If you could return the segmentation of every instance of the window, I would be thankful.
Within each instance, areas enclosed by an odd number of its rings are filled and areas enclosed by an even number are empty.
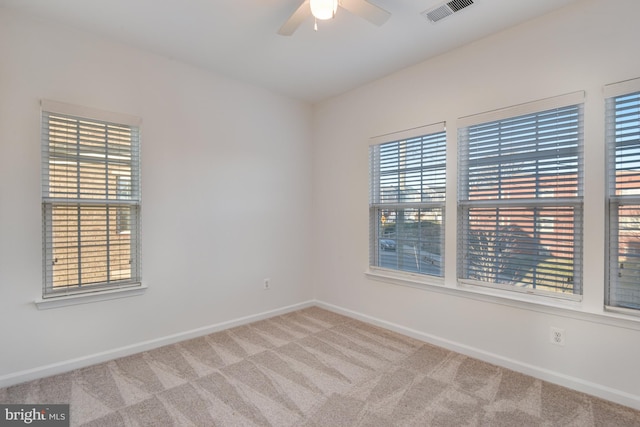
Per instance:
[[[443,277],[445,180],[446,162],[446,137],[443,123],[410,131],[410,136],[397,134],[387,138],[392,141],[370,145],[370,266]],[[432,132],[420,135],[426,131]]]
[[[42,298],[92,291],[140,285],[140,193],[139,122],[136,118],[97,111],[49,101],[42,102],[42,184],[44,284]]]
[[[459,139],[458,244],[458,279],[462,283],[572,298],[581,295],[583,160],[583,93],[577,93],[460,119]]]
[[[608,179],[609,225],[608,229],[609,247],[609,275],[605,298],[606,306],[640,310],[640,80],[634,80],[605,87],[605,92],[608,96],[606,100],[606,137],[608,156]]]

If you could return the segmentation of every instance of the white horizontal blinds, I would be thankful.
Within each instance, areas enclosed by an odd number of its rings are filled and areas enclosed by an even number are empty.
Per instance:
[[[466,224],[466,233],[463,237],[466,241],[466,256],[465,269],[463,278],[498,284],[512,285],[524,288],[573,294],[577,292],[574,274],[574,241],[573,236],[575,224],[582,218],[575,219],[581,213],[570,207],[473,208],[464,209]]]
[[[613,127],[613,139],[610,148],[613,152],[615,167],[611,172],[615,172],[614,196],[640,196],[640,140],[640,91],[632,94],[619,96],[608,101],[607,116],[607,124]]]
[[[472,200],[532,199],[545,197],[564,198],[580,196],[582,190],[579,186],[579,165],[582,135],[582,126],[579,106],[571,106],[473,126],[469,128],[466,144],[468,153],[461,161],[460,165],[466,172],[465,187],[461,188],[461,194]]]
[[[640,91],[607,98],[606,105],[607,140],[609,166],[608,170],[609,180],[609,227],[610,253],[609,279],[607,289],[606,304],[613,307],[640,309]]]
[[[446,143],[444,133],[436,135],[417,138],[405,141],[387,143],[378,146],[379,154],[379,178],[378,185],[380,190],[374,203],[382,205],[441,201],[445,198],[445,172],[444,168]]]
[[[458,237],[463,256],[459,258],[458,269],[460,279],[498,285],[506,285],[535,291],[574,294],[580,294],[581,248],[583,176],[583,121],[582,104],[564,106],[466,126],[459,130],[459,214]]]
[[[49,175],[48,198],[53,199],[81,199],[104,200],[118,199],[117,177],[127,177],[131,183],[132,168],[137,167],[138,160],[132,151],[132,141],[138,138],[136,130],[111,124],[81,120],[45,112],[48,134],[43,135],[49,140]],[[138,199],[137,188],[126,189],[130,198]]]
[[[417,136],[370,146],[370,162],[371,178],[370,183],[371,265],[386,268],[442,276],[444,235],[443,230],[444,207],[446,184],[446,136],[444,130],[432,134]]]
[[[139,283],[139,241],[140,185],[139,130],[137,126],[125,125],[43,110],[42,117],[42,177],[44,248],[44,296],[105,287],[120,286]],[[58,104],[43,104],[43,106],[54,107]]]

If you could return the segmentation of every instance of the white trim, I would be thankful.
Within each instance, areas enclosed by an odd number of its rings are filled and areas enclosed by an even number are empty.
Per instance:
[[[127,356],[194,338],[276,316],[309,307],[314,306],[316,302],[308,301],[252,315],[242,317],[191,330],[110,350],[60,362],[0,376],[0,388],[8,387],[13,385],[62,373]]]
[[[551,301],[568,301],[581,302],[584,297],[580,294],[574,294],[539,290],[535,288],[531,288],[524,286],[487,282],[478,280],[458,278],[457,280],[459,288],[470,290],[479,290],[484,293],[483,290],[494,290],[501,293],[504,292],[511,292],[522,295],[526,295],[527,300],[537,297],[544,298],[540,301],[544,301],[545,298]],[[567,308],[577,308],[580,306],[575,306],[567,306]]]
[[[433,124],[421,126],[409,129],[398,131],[376,136],[370,138],[369,145],[377,145],[390,142],[401,141],[426,135],[429,135],[445,131],[446,129],[446,122],[438,122]]]
[[[87,107],[64,103],[62,102],[47,100],[41,100],[41,108],[43,111],[79,117],[106,122],[139,127],[142,121],[140,117],[126,114],[113,112]]]
[[[338,306],[321,301],[316,301],[317,306],[337,313],[411,337],[430,344],[436,345],[455,352],[509,369],[552,383],[566,387],[627,406],[635,409],[640,410],[640,396],[632,394],[596,383],[526,363],[473,347],[387,321]]]
[[[406,286],[421,288],[425,286],[444,286],[444,278],[436,276],[416,273],[407,272],[399,270],[387,269],[375,266],[370,266],[368,271],[364,272],[369,279]]]
[[[109,300],[142,295],[148,289],[147,285],[132,286],[119,288],[110,288],[93,292],[80,293],[65,295],[60,295],[52,294],[47,298],[37,298],[34,302],[39,310],[43,310],[56,308],[74,305],[90,303]]]
[[[555,108],[559,108],[583,103],[586,95],[584,90],[557,96],[534,101],[512,106],[458,118],[457,123],[457,128],[463,128],[478,124],[485,123],[508,118],[549,110]]]
[[[614,315],[619,315],[624,317],[627,316],[635,317],[640,319],[640,310],[622,307],[612,306],[605,305],[605,312]]]
[[[628,94],[640,91],[640,78],[636,78],[620,82],[605,85],[603,89],[603,93],[605,98],[610,98]]]

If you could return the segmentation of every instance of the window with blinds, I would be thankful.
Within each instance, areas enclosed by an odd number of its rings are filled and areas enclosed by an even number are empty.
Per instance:
[[[443,124],[419,129],[421,131],[439,129],[437,132],[370,145],[370,266],[443,277],[444,239],[444,220],[446,153],[446,137]]]
[[[640,310],[640,82],[636,82],[636,91],[606,98],[606,133],[608,161],[609,227],[608,231],[609,243],[609,278],[606,290],[605,301],[608,306]],[[618,84],[609,89],[619,89]]]
[[[140,285],[140,135],[136,118],[123,117],[125,123],[117,122],[119,115],[91,111],[82,108],[44,100],[42,106],[42,188],[44,277],[43,298],[113,288]],[[103,114],[107,120],[100,119]]]
[[[567,105],[538,111],[540,105],[546,107],[566,100],[561,98],[461,119],[469,124],[459,128],[458,249],[458,279],[464,283],[574,298],[581,293],[583,162],[583,119],[582,104]],[[534,110],[520,115],[511,115],[525,110]]]

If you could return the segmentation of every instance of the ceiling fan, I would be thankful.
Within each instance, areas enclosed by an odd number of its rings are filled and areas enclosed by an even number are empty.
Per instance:
[[[334,17],[339,7],[343,8],[354,14],[363,18],[378,26],[380,26],[386,22],[391,14],[387,11],[373,4],[366,0],[304,0],[303,2],[282,26],[277,33],[284,36],[291,36],[305,19],[312,15],[316,20],[316,24],[315,28],[317,31],[317,19],[321,20],[330,19]]]

